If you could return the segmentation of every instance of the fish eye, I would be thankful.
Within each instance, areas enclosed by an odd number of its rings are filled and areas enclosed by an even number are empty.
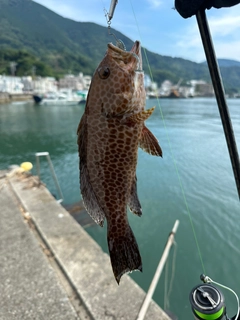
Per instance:
[[[107,79],[109,77],[110,73],[110,69],[107,67],[102,67],[98,68],[98,73],[100,78],[103,79]]]

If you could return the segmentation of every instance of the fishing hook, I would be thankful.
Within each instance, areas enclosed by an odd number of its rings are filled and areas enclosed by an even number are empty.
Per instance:
[[[126,49],[125,45],[122,40],[118,39],[115,34],[111,31],[111,21],[113,17],[116,6],[118,2],[118,0],[112,0],[110,6],[109,12],[108,13],[106,9],[104,9],[105,15],[107,21],[108,27],[108,31],[109,35],[111,35],[115,38],[116,42],[116,46],[121,49],[126,51]]]

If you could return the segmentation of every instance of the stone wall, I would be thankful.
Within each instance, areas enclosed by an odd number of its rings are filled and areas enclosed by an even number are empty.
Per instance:
[[[0,104],[9,103],[15,101],[25,101],[32,100],[32,95],[30,94],[11,94],[4,92],[0,92]]]

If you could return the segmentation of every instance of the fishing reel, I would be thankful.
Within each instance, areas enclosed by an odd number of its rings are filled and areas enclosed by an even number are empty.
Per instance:
[[[194,287],[191,291],[189,296],[190,302],[195,320],[202,320],[200,319],[209,320],[240,320],[239,311],[239,303],[238,298],[235,292],[228,288],[220,284],[215,282],[208,277],[202,274],[200,278],[203,282],[203,284],[198,285]],[[234,317],[230,318],[227,315],[224,297],[221,291],[213,285],[213,283],[218,285],[224,288],[229,290],[234,293],[237,299],[238,305],[238,312]]]

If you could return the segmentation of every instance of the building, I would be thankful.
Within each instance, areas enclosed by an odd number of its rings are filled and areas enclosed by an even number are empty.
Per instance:
[[[79,91],[84,90],[89,90],[89,89],[91,82],[91,77],[87,75],[83,75],[83,73],[79,73],[79,75],[77,76],[71,75],[73,74],[65,75],[63,79],[62,77],[59,81],[59,88],[66,88]]]
[[[6,92],[11,94],[18,93],[23,93],[23,88],[24,86],[22,82],[20,77],[10,76],[0,75],[0,92]]]
[[[195,97],[199,96],[204,97],[213,97],[214,95],[214,91],[213,87],[211,83],[207,83],[206,81],[202,80],[190,80],[189,83],[192,89],[191,92],[192,92],[192,96]]]
[[[35,93],[39,93],[54,92],[58,91],[58,85],[56,79],[52,77],[37,77],[37,78],[33,80],[33,90]]]

